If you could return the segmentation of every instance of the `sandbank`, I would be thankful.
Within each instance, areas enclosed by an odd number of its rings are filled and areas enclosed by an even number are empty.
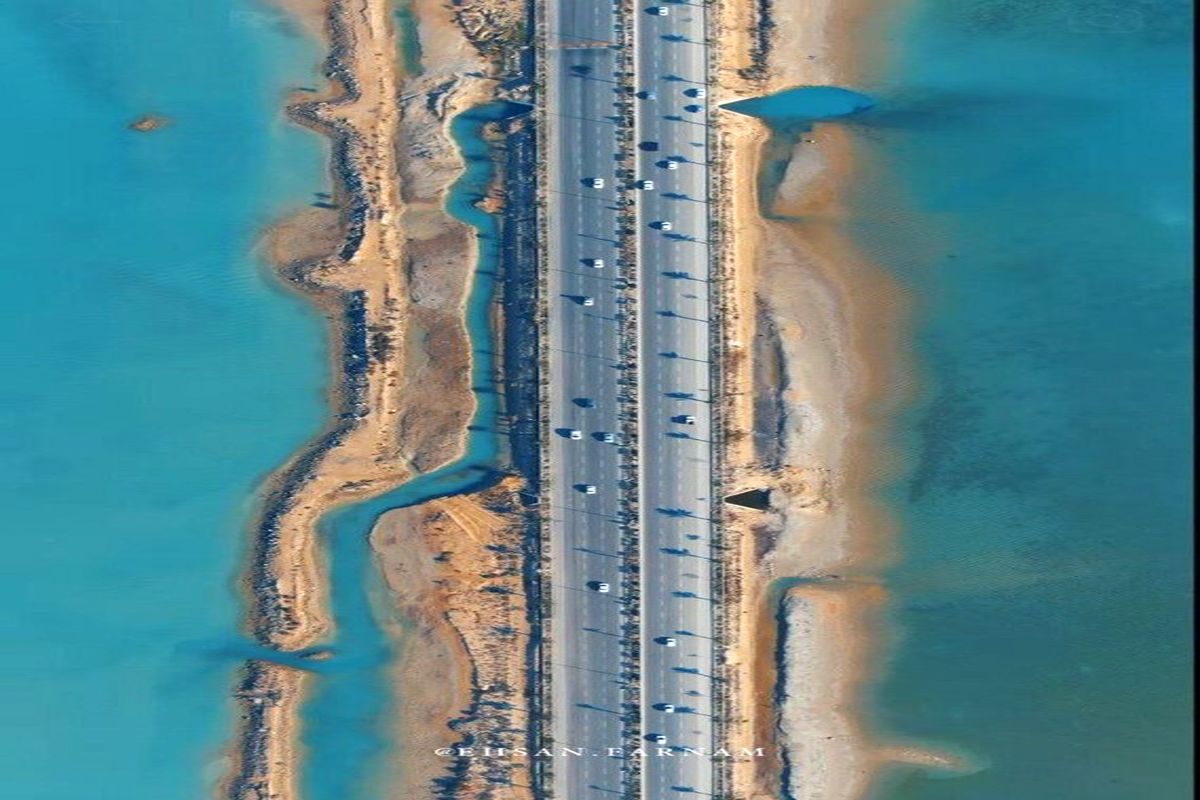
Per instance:
[[[388,491],[418,473],[435,469],[460,456],[475,403],[469,382],[471,361],[462,310],[475,261],[474,232],[444,212],[444,193],[463,168],[447,126],[454,115],[493,96],[496,81],[449,11],[427,0],[414,2],[423,48],[436,57],[439,70],[412,76],[400,74],[392,4],[386,0],[279,0],[301,29],[320,38],[327,48],[325,88],[297,90],[287,111],[292,119],[330,138],[332,191],[319,208],[304,209],[266,233],[261,251],[274,260],[285,283],[316,304],[328,319],[331,356],[330,425],[267,481],[261,513],[254,527],[246,587],[250,600],[246,626],[262,646],[287,653],[317,645],[332,633],[326,573],[318,543],[317,522],[333,509]],[[297,798],[299,711],[311,680],[305,672],[258,659],[243,668],[237,695],[243,714],[221,796],[237,798]],[[443,651],[449,673],[468,674],[464,652]],[[430,706],[412,721],[421,725],[447,711]]]
[[[718,111],[720,154],[717,182],[733,240],[722,254],[728,343],[722,417],[726,432],[726,490],[771,489],[768,511],[726,508],[727,538],[737,559],[731,571],[740,603],[729,605],[729,679],[735,714],[733,746],[765,746],[770,758],[734,764],[732,778],[737,796],[851,799],[864,796],[884,763],[902,752],[879,741],[867,722],[862,688],[878,676],[889,636],[881,611],[886,597],[875,576],[894,556],[894,526],[875,494],[897,465],[888,449],[887,422],[908,396],[904,327],[909,299],[887,273],[863,257],[843,229],[845,195],[862,168],[847,130],[825,123],[794,139],[775,136],[761,120]],[[719,4],[716,102],[723,103],[806,85],[853,86],[862,63],[862,29],[880,9],[870,2],[768,0],[753,4]],[[786,579],[802,579],[802,586],[782,593],[776,587]]]

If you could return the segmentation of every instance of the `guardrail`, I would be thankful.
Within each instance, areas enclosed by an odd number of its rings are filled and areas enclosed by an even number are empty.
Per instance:
[[[642,655],[641,650],[641,568],[640,489],[637,477],[640,465],[639,350],[637,288],[640,281],[637,259],[638,208],[631,194],[630,184],[636,179],[636,119],[634,101],[636,71],[632,56],[635,51],[636,11],[634,0],[622,0],[619,7],[616,30],[618,45],[616,60],[620,93],[620,124],[617,129],[618,148],[622,155],[617,193],[621,210],[618,215],[623,308],[619,341],[622,361],[621,415],[627,448],[621,469],[633,478],[623,481],[622,506],[622,595],[624,599],[626,621],[623,627],[624,697],[622,730],[625,741],[639,742],[642,733],[641,702]],[[641,795],[641,762],[636,756],[630,756],[622,768],[624,796],[630,800],[637,800]]]
[[[710,394],[712,414],[712,509],[713,597],[714,603],[713,636],[714,640],[713,695],[714,749],[728,749],[732,681],[727,655],[731,643],[730,632],[736,628],[730,625],[731,606],[728,599],[738,597],[736,585],[732,584],[730,558],[736,558],[738,544],[725,522],[725,449],[727,445],[726,426],[728,419],[725,367],[728,345],[727,336],[728,306],[733,285],[729,278],[729,262],[733,259],[725,232],[727,224],[726,204],[712,201],[725,195],[727,184],[722,154],[723,144],[716,122],[718,112],[711,101],[706,104],[706,148],[708,156],[708,202],[710,358]],[[710,86],[717,84],[718,44],[713,35],[714,27],[711,16],[717,3],[713,0],[705,0],[706,83]],[[725,759],[713,759],[713,798],[732,798],[731,763]]]
[[[541,626],[541,642],[536,656],[537,662],[533,692],[537,704],[536,713],[530,714],[532,745],[531,754],[553,745],[553,680],[552,659],[554,643],[549,622],[553,616],[548,495],[554,477],[550,471],[548,442],[551,428],[549,409],[548,287],[547,204],[548,177],[545,157],[539,157],[535,159],[536,169],[535,210],[536,224],[537,280],[535,288],[538,359],[538,421],[540,448],[540,475],[538,505],[536,513],[538,563],[535,578],[538,584],[538,621]],[[548,30],[544,1],[532,0],[534,93],[535,148],[538,155],[547,153],[547,82],[546,49],[548,45]],[[534,798],[552,797],[553,761],[530,756],[530,780]]]

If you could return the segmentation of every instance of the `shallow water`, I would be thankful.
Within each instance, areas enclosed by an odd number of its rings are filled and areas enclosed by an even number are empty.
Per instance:
[[[451,132],[466,162],[464,172],[449,190],[446,207],[450,215],[476,228],[479,250],[466,315],[472,355],[472,384],[478,405],[469,431],[465,455],[448,466],[415,479],[385,495],[334,514],[322,527],[331,553],[332,602],[337,631],[333,657],[320,665],[316,694],[304,709],[304,744],[309,750],[304,773],[305,796],[314,800],[345,800],[381,796],[381,757],[387,752],[393,720],[386,718],[386,709],[396,701],[385,670],[392,656],[392,644],[385,630],[386,591],[371,553],[369,534],[378,517],[387,510],[418,505],[434,498],[469,491],[487,484],[496,474],[501,456],[502,438],[498,429],[500,395],[497,390],[491,319],[500,262],[499,218],[473,206],[483,199],[495,173],[488,142],[481,136],[484,124],[513,115],[524,107],[498,102],[465,111],[452,121]]]
[[[897,771],[877,795],[888,800],[995,799],[1159,800],[1188,794],[1190,613],[1189,456],[1190,195],[1188,6],[1173,1],[1114,4],[1067,0],[1040,3],[919,0],[888,16],[875,33],[890,58],[858,88],[878,104],[848,121],[865,171],[853,194],[850,234],[913,293],[921,396],[899,425],[896,440],[909,470],[887,493],[901,524],[901,561],[885,575],[901,640],[872,701],[881,731],[964,750],[985,768],[961,778]]]
[[[287,122],[280,111],[285,89],[314,81],[319,52],[254,1],[214,0],[200,4],[161,0],[73,0],[65,5],[21,0],[0,4],[0,49],[6,54],[4,144],[6,185],[0,227],[7,267],[0,312],[4,389],[0,396],[0,458],[8,539],[0,583],[6,675],[0,694],[6,719],[0,739],[0,796],[30,800],[144,797],[207,798],[234,720],[227,698],[245,647],[238,629],[243,608],[234,590],[258,482],[322,424],[325,363],[320,322],[300,300],[282,291],[249,253],[262,227],[327,187],[321,139]],[[172,123],[153,133],[132,133],[125,125],[145,112],[165,114]]]

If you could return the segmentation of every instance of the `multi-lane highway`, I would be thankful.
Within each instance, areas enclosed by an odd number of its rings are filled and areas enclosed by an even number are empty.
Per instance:
[[[623,631],[622,451],[619,392],[623,366],[618,315],[620,311],[618,203],[623,191],[617,176],[619,127],[615,4],[561,0],[546,4],[547,144],[548,348],[550,554],[552,569],[552,613],[551,732],[556,748],[582,751],[586,754],[553,760],[553,795],[564,800],[610,800],[624,792],[625,760],[608,752],[622,746],[626,697]]]
[[[550,556],[551,560],[551,732],[556,747],[586,753],[554,759],[552,793],[558,800],[628,797],[662,800],[687,792],[713,794],[712,761],[696,753],[714,748],[712,711],[713,627],[711,551],[712,466],[709,337],[705,19],[701,3],[637,6],[631,16],[609,0],[553,0],[546,5],[547,245]],[[621,152],[622,104],[633,102],[632,152]],[[621,319],[636,308],[636,343],[622,340]],[[623,437],[622,415],[637,410],[636,443]],[[621,230],[620,206],[633,198],[633,233]],[[637,376],[637,396],[622,402],[622,380]],[[622,45],[631,39],[634,52],[624,54],[634,82],[621,72]],[[637,521],[622,517],[627,502],[636,499]],[[635,257],[632,264],[617,263],[622,246]],[[640,761],[621,755],[639,747],[645,751]],[[620,275],[635,277],[636,290],[627,289]],[[630,731],[640,729],[642,741],[625,741]],[[635,585],[640,589],[639,609],[631,607]],[[638,559],[638,570],[622,570],[632,557]],[[634,182],[621,171],[632,160]],[[626,659],[640,651],[637,665]]]
[[[674,756],[647,755],[642,764],[643,798],[669,798],[686,789],[705,797],[713,793],[712,760],[681,749],[710,753],[713,749],[713,646],[711,397],[710,392],[707,103],[707,50],[703,3],[675,3],[639,10],[635,24],[637,179],[653,181],[653,190],[638,190],[637,260],[639,275],[639,386],[642,632],[642,729],[649,735],[661,734]]]

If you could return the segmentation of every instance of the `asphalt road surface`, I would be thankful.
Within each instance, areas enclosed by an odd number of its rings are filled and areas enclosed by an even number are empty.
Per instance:
[[[617,259],[619,245],[617,155],[616,6],[610,2],[555,1],[547,4],[548,194],[549,411],[550,529],[552,572],[552,619],[551,730],[556,748],[582,749],[586,755],[553,759],[553,795],[562,800],[612,800],[622,794],[623,759],[608,750],[622,747],[622,713],[627,713],[622,660],[621,488],[622,464],[618,394],[621,375]],[[605,181],[602,189],[588,185],[593,177]],[[605,433],[617,434],[618,442],[602,442]],[[595,494],[585,494],[585,486],[595,486]]]
[[[600,0],[555,0],[547,5],[548,221],[550,541],[552,580],[552,733],[556,747],[582,750],[586,755],[554,758],[553,795],[559,800],[611,800],[631,789],[647,800],[712,794],[712,761],[682,749],[712,750],[711,459],[709,372],[706,104],[706,54],[703,6],[672,2],[662,17],[639,5],[630,23],[635,28],[636,142],[648,143],[637,150],[637,178],[653,181],[653,189],[634,189],[619,176],[617,45],[617,4]],[[637,479],[641,513],[641,706],[643,742],[623,742],[622,715],[629,712],[622,636],[624,588],[620,568],[628,546],[620,520],[623,480]],[[617,271],[619,199],[627,192],[636,199],[637,290],[623,295]],[[631,464],[622,443],[619,395],[622,369],[637,369],[640,464]],[[638,304],[638,362],[630,368],[620,342],[619,317],[629,300]],[[623,785],[626,762],[609,748],[643,747],[641,787]]]
[[[709,797],[713,790],[712,760],[684,749],[711,753],[714,746],[712,710],[713,686],[712,465],[709,339],[708,155],[706,139],[707,50],[703,4],[666,3],[667,16],[639,6],[636,21],[636,135],[639,145],[637,179],[653,181],[653,190],[638,190],[638,240],[640,339],[640,466],[642,550],[642,731],[667,737],[664,744],[649,743],[642,770],[643,798],[660,800],[692,794]],[[676,646],[666,646],[664,637],[674,638]]]

